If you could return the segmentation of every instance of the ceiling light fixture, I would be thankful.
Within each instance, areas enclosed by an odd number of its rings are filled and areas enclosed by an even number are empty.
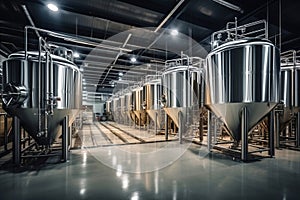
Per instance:
[[[119,72],[119,76],[123,76],[123,73],[121,72]]]
[[[178,35],[178,30],[174,29],[171,30],[171,35],[175,36]]]
[[[74,52],[73,55],[74,58],[79,58],[80,56],[78,52]]]
[[[47,3],[47,7],[52,11],[57,12],[58,11],[58,7],[54,4],[53,3],[49,3],[48,5]]]
[[[215,2],[220,4],[233,10],[238,11],[238,12],[243,13],[243,11],[240,7],[228,2],[224,0],[212,0]]]
[[[131,60],[131,62],[135,63],[137,60],[135,57],[133,57],[129,60]]]

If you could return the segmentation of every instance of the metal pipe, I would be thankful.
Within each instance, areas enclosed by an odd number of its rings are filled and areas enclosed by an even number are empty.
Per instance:
[[[23,11],[24,9],[25,14],[31,25],[31,26],[35,27],[35,25],[27,9],[25,5],[22,5]],[[36,29],[35,32],[37,36],[37,37],[41,37],[38,31]]]
[[[269,114],[269,139],[268,144],[269,142],[269,154],[271,157],[275,155],[274,146],[274,111],[271,111]]]
[[[185,0],[181,0],[181,1],[177,3],[177,4],[171,11],[164,19],[154,31],[155,32],[157,32],[167,21],[174,13],[181,5],[184,1]]]
[[[246,107],[245,106],[242,110],[241,117],[241,138],[242,142],[241,147],[241,160],[243,161],[247,161],[248,155],[248,124],[248,112]]]
[[[15,165],[20,165],[21,163],[21,145],[20,141],[21,133],[20,121],[18,117],[14,116],[13,121],[14,127],[13,125],[14,135],[13,152],[13,160]]]

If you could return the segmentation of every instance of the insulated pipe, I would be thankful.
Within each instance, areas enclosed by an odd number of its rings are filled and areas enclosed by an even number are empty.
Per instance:
[[[246,107],[245,106],[242,110],[241,115],[241,142],[242,140],[241,149],[241,160],[243,161],[247,161],[248,155],[248,124],[247,125],[248,119],[248,112]]]

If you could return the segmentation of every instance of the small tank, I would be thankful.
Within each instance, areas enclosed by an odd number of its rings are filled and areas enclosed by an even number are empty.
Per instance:
[[[146,123],[146,114],[145,109],[143,106],[143,87],[139,86],[132,88],[132,108],[134,115],[134,122],[138,125],[145,125]]]

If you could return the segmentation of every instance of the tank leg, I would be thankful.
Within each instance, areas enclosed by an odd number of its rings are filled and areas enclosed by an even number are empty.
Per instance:
[[[212,112],[208,111],[208,123],[207,138],[207,148],[210,153],[212,147],[211,144],[212,144],[211,137],[211,128],[212,124],[210,123],[212,123],[211,118],[211,113]]]
[[[20,165],[21,163],[21,137],[21,133],[20,120],[15,116],[13,119],[14,127],[13,125],[14,135],[13,152],[13,161],[15,165]]]
[[[247,126],[248,118],[248,112],[246,107],[245,106],[242,110],[241,119],[241,142],[242,140],[241,148],[241,160],[243,161],[247,161],[248,157],[248,124]]]
[[[199,139],[201,143],[203,140],[203,114],[204,116],[203,111],[203,107],[201,110],[200,116],[199,129],[198,128],[199,132]]]
[[[269,154],[271,157],[274,156],[275,152],[274,151],[274,111],[271,111],[269,114],[269,139],[268,144],[269,142]]]
[[[5,114],[4,117],[4,150],[7,151],[8,149],[8,145],[7,147],[8,143],[8,127],[7,114]]]
[[[158,115],[158,114],[159,113],[155,112],[155,135],[159,134],[157,132],[158,127],[157,129]]]
[[[300,147],[300,112],[297,113],[296,122],[295,130],[296,142],[296,147]]]
[[[182,118],[182,113],[180,110],[178,113],[178,120],[179,128],[178,126],[179,139],[179,143],[182,144],[182,134],[183,130],[181,129],[183,129],[182,125],[183,127]]]
[[[165,138],[167,142],[168,138],[168,127],[169,119],[168,121],[168,116],[165,112]]]
[[[274,138],[275,136],[274,148],[279,148],[280,146],[280,120],[279,122],[280,118],[279,112],[275,112],[275,126],[274,135],[275,133]]]
[[[69,116],[66,116],[63,121],[62,124],[62,159],[65,163],[68,159],[68,143],[69,127]]]

